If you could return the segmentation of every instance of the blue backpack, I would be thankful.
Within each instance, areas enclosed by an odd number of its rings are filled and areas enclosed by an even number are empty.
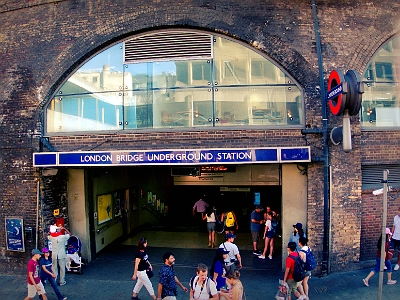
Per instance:
[[[304,263],[304,267],[306,271],[310,271],[314,269],[316,266],[316,259],[310,248],[307,249],[309,250],[299,250],[306,254],[306,262]]]
[[[275,233],[276,234],[278,222],[277,221],[273,219],[272,221],[271,219],[271,231],[274,237]]]

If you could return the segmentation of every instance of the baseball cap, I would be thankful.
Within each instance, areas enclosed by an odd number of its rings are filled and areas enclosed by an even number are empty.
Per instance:
[[[43,253],[48,253],[49,251],[50,250],[46,247],[42,248],[42,250]]]
[[[42,255],[43,253],[38,249],[33,249],[31,253],[33,255],[38,254]]]
[[[225,248],[218,248],[217,250],[217,254],[228,254],[229,252],[230,251],[223,249]]]
[[[232,233],[227,233],[226,235],[226,239],[232,238],[236,238],[236,236]]]
[[[262,209],[264,208],[260,205],[256,205],[256,209],[264,210]]]
[[[302,223],[295,223],[297,224],[294,225],[292,226],[298,229],[302,229]]]
[[[386,228],[386,234],[392,235],[391,230],[388,228]]]

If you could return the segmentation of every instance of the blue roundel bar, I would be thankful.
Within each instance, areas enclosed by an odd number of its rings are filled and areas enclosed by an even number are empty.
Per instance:
[[[311,158],[310,147],[278,147],[273,148],[213,149],[178,149],[156,150],[142,150],[132,151],[128,150],[114,151],[65,152],[37,153],[33,153],[33,166],[38,167],[77,166],[110,166],[133,165],[195,165],[218,164],[222,163],[229,164],[279,163],[304,162],[310,162]]]

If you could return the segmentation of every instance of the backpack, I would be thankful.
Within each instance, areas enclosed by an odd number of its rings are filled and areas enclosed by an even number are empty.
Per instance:
[[[294,266],[292,275],[294,280],[297,282],[298,282],[302,281],[305,277],[306,275],[306,271],[304,267],[304,261],[300,258],[299,254],[298,256],[294,256],[290,255],[288,256],[294,260]]]
[[[306,271],[310,271],[314,269],[316,266],[316,259],[313,253],[309,247],[308,250],[300,250],[306,254],[306,262],[304,263],[304,267]]]
[[[278,222],[277,221],[273,219],[272,221],[271,219],[271,231],[274,236],[276,234]]]
[[[206,290],[208,293],[211,299],[211,296],[212,298],[211,291],[209,285],[210,279],[211,278],[207,277],[206,282]],[[193,291],[195,291],[195,290],[197,283],[195,285],[194,280],[197,277],[195,276],[190,279],[190,286]]]
[[[227,213],[225,221],[225,225],[228,227],[233,227],[235,224],[235,219],[233,214],[234,213],[230,211],[230,212]]]

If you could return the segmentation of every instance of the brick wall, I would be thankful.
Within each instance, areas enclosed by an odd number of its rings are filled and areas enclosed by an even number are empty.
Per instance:
[[[300,0],[274,1],[209,1],[187,0],[183,8],[180,1],[155,1],[39,0],[0,1],[0,147],[2,204],[0,222],[4,224],[4,216],[20,215],[29,226],[36,223],[36,182],[40,178],[32,166],[31,153],[40,149],[37,135],[42,132],[43,108],[59,85],[83,62],[108,45],[145,30],[177,26],[217,32],[242,41],[263,52],[285,68],[304,89],[307,127],[321,127],[321,108],[318,75],[318,62],[310,1]],[[374,200],[361,197],[361,163],[399,163],[399,132],[361,132],[356,116],[352,119],[353,131],[353,153],[342,153],[339,146],[330,146],[330,162],[333,170],[332,195],[332,270],[352,269],[364,254],[359,242],[363,237],[364,212],[365,205]],[[399,31],[400,3],[391,0],[371,1],[317,1],[323,52],[324,72],[326,76],[333,68],[355,69],[362,73],[375,51],[389,38]],[[189,130],[181,133],[162,132],[89,135],[51,137],[50,141],[58,151],[82,149],[126,149],[133,147],[144,149],[152,148],[241,147],[310,145],[314,155],[321,156],[321,135],[302,137],[299,130],[215,130],[211,131]],[[312,163],[308,170],[308,229],[313,245],[322,250],[323,218],[323,171],[320,163]],[[6,252],[4,242],[0,242],[0,260],[10,267],[27,259],[26,253]],[[329,128],[338,125],[341,120],[328,114]],[[55,192],[48,190],[45,178],[42,184],[47,194],[62,195],[62,190]],[[5,241],[4,228],[0,228],[0,241]],[[51,211],[52,204],[47,203],[43,209]]]

